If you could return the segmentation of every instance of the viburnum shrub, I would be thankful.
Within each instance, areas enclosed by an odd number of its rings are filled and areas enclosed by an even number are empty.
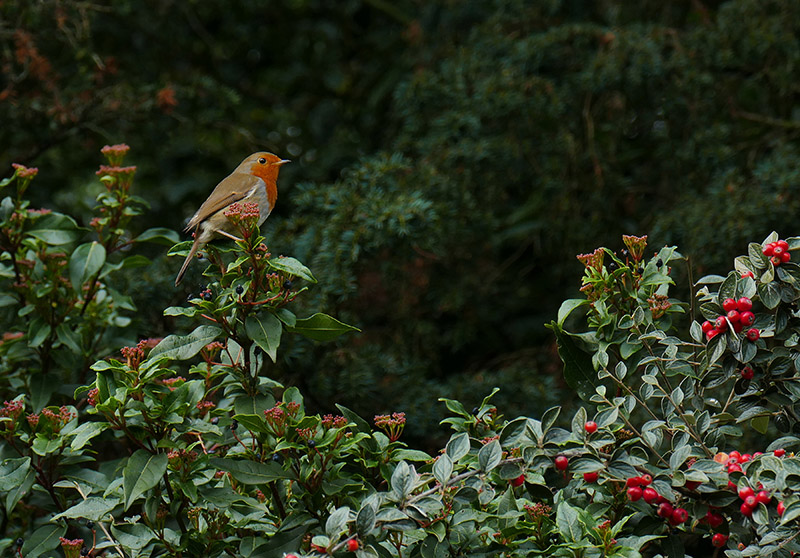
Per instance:
[[[688,264],[672,246],[647,257],[646,237],[623,236],[626,248],[618,253],[602,248],[579,258],[585,266],[581,298],[566,301],[553,323],[568,382],[586,403],[562,423],[557,406],[537,418],[504,418],[488,395],[470,412],[458,400],[440,399],[450,414],[442,422],[454,431],[443,448],[432,455],[409,447],[401,440],[408,417],[402,411],[374,417],[372,424],[341,405],[335,414],[309,414],[301,391],[270,376],[285,334],[299,334],[321,342],[358,330],[322,313],[298,318],[295,303],[317,278],[297,259],[272,255],[258,232],[256,208],[242,203],[226,212],[242,240],[206,246],[205,285],[184,305],[163,310],[194,324],[190,333],[112,345],[126,333],[118,296],[107,282],[139,261],[118,253],[133,241],[125,228],[135,199],[129,195],[133,174],[117,157],[101,174],[109,189],[100,196],[99,215],[88,231],[67,217],[28,211],[23,195],[35,173],[20,166],[3,187],[16,183],[16,193],[0,201],[0,233],[4,307],[10,320],[0,351],[6,399],[0,411],[0,491],[3,495],[0,552],[29,558],[61,552],[65,556],[279,556],[437,557],[456,556],[709,556],[724,549],[727,556],[787,555],[800,550],[800,459],[795,458],[797,419],[800,268],[783,255],[774,262],[774,248],[796,249],[800,239],[770,236],[761,244],[752,244],[728,275],[700,278],[688,304],[671,297],[673,267]],[[177,244],[170,253],[185,256],[190,241]],[[155,231],[149,237],[173,238],[171,231]],[[116,157],[127,151],[116,146],[106,153]]]

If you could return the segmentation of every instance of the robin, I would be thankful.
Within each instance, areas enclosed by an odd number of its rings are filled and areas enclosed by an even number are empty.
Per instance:
[[[184,232],[194,229],[194,242],[175,280],[176,286],[180,283],[190,262],[200,247],[218,236],[223,236],[236,240],[241,240],[232,234],[233,227],[224,214],[225,210],[235,202],[245,203],[254,202],[258,204],[259,210],[258,226],[262,224],[270,214],[277,200],[277,178],[281,166],[289,161],[267,152],[257,152],[244,159],[232,173],[220,182],[188,222]]]

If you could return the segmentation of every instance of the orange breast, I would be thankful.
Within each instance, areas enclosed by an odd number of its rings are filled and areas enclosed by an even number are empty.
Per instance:
[[[272,166],[268,166],[264,167],[257,165],[251,169],[252,174],[264,180],[266,187],[266,191],[269,211],[271,212],[275,205],[277,198],[277,185],[278,167]]]

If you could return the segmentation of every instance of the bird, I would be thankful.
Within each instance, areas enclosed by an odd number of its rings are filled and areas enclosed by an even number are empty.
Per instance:
[[[232,204],[237,202],[242,203],[254,202],[258,204],[259,210],[258,227],[264,222],[274,208],[277,198],[277,180],[280,167],[290,161],[267,152],[256,152],[244,159],[231,174],[218,183],[212,192],[188,222],[184,232],[194,231],[194,242],[175,280],[175,286],[179,286],[189,264],[201,246],[219,236],[223,236],[236,240],[241,240],[233,235],[233,226],[224,214],[225,210]]]

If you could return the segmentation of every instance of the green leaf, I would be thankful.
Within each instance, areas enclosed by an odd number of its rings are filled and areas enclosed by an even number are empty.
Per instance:
[[[414,482],[415,481],[413,472],[410,466],[405,461],[401,461],[397,463],[391,477],[391,487],[398,499],[403,500],[408,496],[413,488]]]
[[[478,453],[479,466],[481,470],[488,473],[498,465],[502,458],[502,453],[499,442],[496,440],[492,440],[491,442],[481,447]]]
[[[447,443],[445,452],[454,463],[458,462],[463,457],[468,454],[470,447],[469,435],[465,432],[459,432],[461,433],[454,434]]]
[[[28,342],[28,346],[32,348],[37,348],[49,337],[52,331],[51,326],[44,321],[40,316],[38,316],[32,320],[28,328],[27,336]]]
[[[98,435],[108,428],[109,424],[100,422],[86,422],[78,426],[74,431],[70,432],[70,436],[74,436],[70,446],[72,450],[79,450],[85,446],[90,439]]]
[[[446,453],[439,456],[433,465],[432,472],[437,481],[442,485],[446,485],[453,471],[453,462]]]
[[[96,522],[107,518],[108,514],[120,503],[118,498],[114,498],[89,497],[84,500],[53,517],[53,521],[63,518],[75,519],[76,518],[83,518]]]
[[[99,272],[106,260],[106,251],[104,246],[97,242],[93,242],[80,245],[75,249],[70,258],[69,267],[70,280],[74,290],[77,292],[81,292],[83,284]]]
[[[220,328],[208,325],[203,325],[198,327],[191,333],[184,336],[170,335],[162,340],[150,353],[148,360],[151,360],[157,357],[162,358],[167,358],[173,360],[187,360],[195,355],[208,344],[214,341],[222,332]]]
[[[154,487],[159,483],[167,469],[168,459],[165,453],[153,455],[140,448],[129,459],[123,471],[123,489],[125,500],[125,508],[126,512],[132,503],[143,494]]]
[[[50,245],[62,245],[72,243],[76,241],[82,236],[84,229],[80,229],[75,221],[69,216],[58,213],[52,213],[36,220],[36,224],[34,229],[27,231],[27,235],[42,241]]]
[[[555,333],[557,339],[559,356],[564,364],[564,378],[567,383],[582,399],[587,400],[594,394],[599,381],[592,365],[591,358],[588,354],[581,350],[568,334],[555,321],[545,325]]]
[[[265,422],[261,415],[245,414],[237,414],[233,417],[243,427],[253,432],[260,433],[268,433]]]
[[[131,555],[135,556],[152,540],[157,537],[151,529],[145,525],[140,523],[121,523],[117,525],[112,524],[111,529],[111,533],[120,545],[131,551]]]
[[[278,258],[270,259],[267,264],[273,269],[294,276],[302,278],[312,283],[317,283],[317,281],[310,270],[297,259],[290,257],[280,257]]]
[[[358,512],[355,523],[356,531],[361,537],[365,537],[375,527],[376,519],[376,511],[371,505],[365,504]]]
[[[313,340],[320,341],[328,341],[334,339],[342,334],[353,331],[360,332],[361,330],[353,326],[347,325],[324,313],[316,313],[310,317],[296,320],[295,326],[291,327],[287,325],[287,331],[294,333],[298,333]]]
[[[347,527],[347,522],[349,519],[351,510],[346,505],[335,509],[327,518],[325,526],[325,532],[328,537],[335,540]]]
[[[69,350],[78,355],[82,354],[82,350],[80,346],[81,338],[78,332],[73,327],[72,323],[62,322],[56,329],[56,334],[59,341],[69,349]]]
[[[27,495],[33,486],[35,481],[35,473],[33,469],[29,469],[24,477],[19,484],[13,487],[6,495],[5,505],[7,514],[9,515],[21,498]]]
[[[563,324],[566,319],[572,311],[579,307],[584,306],[589,304],[589,301],[586,299],[569,299],[562,302],[558,312],[557,322],[559,326],[563,326]]]
[[[15,458],[5,459],[0,466],[0,492],[6,492],[21,484],[31,469],[30,465],[31,461],[30,457]]]
[[[280,344],[280,340],[283,329],[282,323],[274,314],[267,312],[258,317],[254,315],[248,316],[245,323],[246,332],[249,337],[270,357],[273,362],[277,362],[277,350]]]
[[[576,542],[581,540],[582,536],[582,531],[581,526],[578,520],[579,515],[578,510],[563,500],[558,506],[556,517],[556,524],[561,535],[566,542]]]
[[[33,532],[33,534],[26,538],[21,550],[21,555],[27,558],[36,558],[42,554],[54,550],[60,543],[59,538],[64,536],[67,530],[67,526],[60,524],[46,524]]]
[[[252,461],[227,458],[211,458],[209,461],[210,465],[220,470],[231,473],[236,480],[245,484],[253,484],[258,485],[267,483],[282,479],[293,479],[291,472],[285,470],[278,464],[274,462],[263,463]]]
[[[163,312],[163,316],[184,316],[191,317],[195,316],[199,312],[198,308],[194,307],[173,307],[175,306],[166,308]]]
[[[141,233],[139,236],[134,239],[134,242],[149,242],[167,245],[172,245],[179,242],[180,238],[179,234],[173,230],[165,228],[150,228]]]

